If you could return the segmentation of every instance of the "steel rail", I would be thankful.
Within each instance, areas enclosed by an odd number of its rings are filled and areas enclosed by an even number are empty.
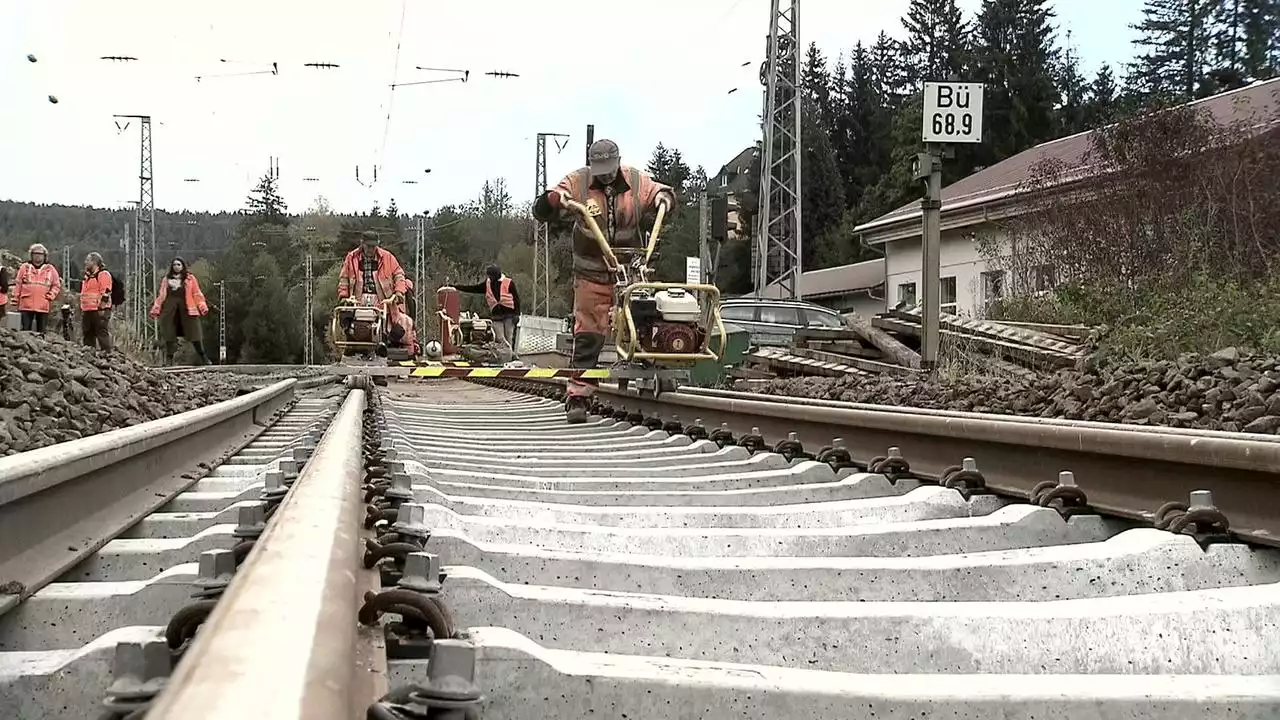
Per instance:
[[[1055,480],[1059,471],[1070,470],[1097,511],[1149,523],[1158,507],[1168,501],[1185,501],[1192,490],[1212,489],[1215,505],[1227,516],[1237,537],[1251,542],[1280,546],[1280,441],[1273,437],[1209,431],[1176,431],[1080,421],[1045,422],[1008,416],[916,410],[887,406],[831,407],[825,402],[777,402],[746,393],[677,392],[650,399],[609,386],[601,386],[597,398],[604,405],[668,419],[677,414],[685,424],[700,418],[710,431],[724,423],[737,437],[757,427],[768,442],[777,442],[795,431],[810,453],[839,437],[860,460],[885,454],[888,447],[899,447],[915,473],[935,478],[946,468],[958,465],[964,457],[974,457],[992,492],[1026,499],[1036,483]],[[531,380],[474,381],[501,386],[535,388],[559,383]]]
[[[848,402],[796,396],[766,394],[710,388],[684,387],[678,391],[683,394],[730,399],[743,399],[792,405],[880,411],[890,410],[897,413],[926,416],[970,418],[980,420],[995,417],[1010,419],[1022,423],[1029,423],[1059,427],[1102,427],[1150,435],[1156,433],[1202,437],[1209,432],[1214,437],[1273,443],[1280,445],[1280,436],[1238,432],[1212,431],[1200,429],[1153,426],[1055,418],[1033,417],[935,409]]]
[[[259,435],[295,398],[296,380],[289,379],[236,398],[158,420],[0,458],[0,614],[49,583],[200,479],[199,466],[212,467]]]
[[[371,703],[375,697],[356,697],[364,683],[355,659],[362,654],[357,631],[361,529],[362,415],[366,400],[363,390],[351,390],[313,455],[205,623],[147,716],[151,720],[223,720],[227,718],[271,718],[275,720],[349,720],[355,707]]]

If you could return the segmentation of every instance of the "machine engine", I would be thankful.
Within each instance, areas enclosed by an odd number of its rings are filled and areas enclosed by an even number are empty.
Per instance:
[[[698,300],[686,290],[673,288],[650,293],[639,291],[632,295],[631,314],[636,327],[640,347],[647,352],[674,353],[690,353],[698,351],[706,332],[701,326],[702,312]]]
[[[463,313],[459,320],[459,324],[462,336],[462,342],[466,344],[483,344],[497,341],[490,321],[469,313]]]

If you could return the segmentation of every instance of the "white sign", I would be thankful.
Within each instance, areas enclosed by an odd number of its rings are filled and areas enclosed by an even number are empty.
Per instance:
[[[984,85],[980,83],[938,82],[925,82],[924,88],[922,140],[927,143],[982,143]]]
[[[701,284],[702,280],[701,259],[698,257],[686,256],[686,284]]]

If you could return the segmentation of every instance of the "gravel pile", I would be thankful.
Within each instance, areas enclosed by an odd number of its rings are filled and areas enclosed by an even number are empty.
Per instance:
[[[1227,348],[1209,356],[1185,355],[1174,361],[1141,361],[1110,364],[1090,363],[1084,370],[1064,370],[1034,378],[1004,377],[963,377],[952,379],[912,379],[884,376],[866,379],[812,377],[775,380],[759,389],[759,393],[946,410],[1254,433],[1280,434],[1280,358],[1250,355],[1235,348]]]
[[[235,396],[244,383],[241,377],[211,375],[166,375],[132,361],[120,353],[101,353],[51,335],[41,336],[0,327],[0,454],[8,455],[141,423],[215,403]]]

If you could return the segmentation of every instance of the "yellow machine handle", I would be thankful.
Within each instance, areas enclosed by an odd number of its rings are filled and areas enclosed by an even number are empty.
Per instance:
[[[582,219],[584,224],[597,242],[608,267],[612,270],[618,269],[621,265],[594,217],[590,215],[585,205],[567,197],[564,201],[565,208],[577,213]],[[666,204],[659,204],[654,223],[645,252],[644,264],[646,268],[655,250],[664,223],[666,212]]]
[[[567,197],[564,201],[565,208],[577,213],[598,244],[602,254],[609,269],[616,272],[621,267],[617,258],[595,219],[588,211],[585,205]]]
[[[644,259],[644,267],[648,267],[652,255],[656,248],[660,232],[662,228],[666,212],[666,203],[658,204],[657,213],[645,252]]]

